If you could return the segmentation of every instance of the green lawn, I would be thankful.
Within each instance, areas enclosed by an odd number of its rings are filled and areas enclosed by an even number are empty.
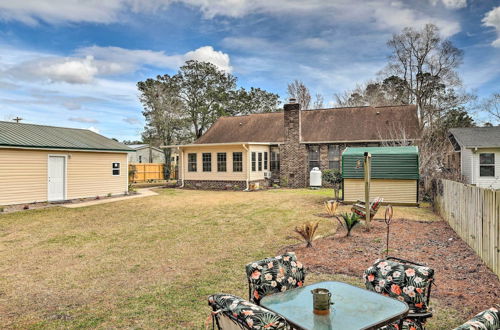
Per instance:
[[[320,234],[327,235],[335,230],[334,221],[313,215],[323,212],[322,202],[331,194],[332,190],[273,190],[258,192],[213,192],[166,189],[156,196],[77,209],[53,208],[0,215],[0,324],[0,328],[203,328],[209,312],[206,302],[207,295],[218,292],[225,292],[247,297],[247,284],[244,273],[244,265],[251,261],[273,255],[283,246],[297,243],[287,239],[295,225],[310,220],[320,220]],[[428,209],[401,208],[401,213],[410,218],[435,218]],[[312,273],[307,282],[334,278],[360,284],[360,279]]]

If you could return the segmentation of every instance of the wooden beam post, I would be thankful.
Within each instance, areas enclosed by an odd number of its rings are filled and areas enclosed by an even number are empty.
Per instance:
[[[365,211],[366,215],[365,218],[366,222],[367,230],[370,230],[370,197],[369,199],[370,193],[371,171],[371,154],[365,151],[364,156],[364,172],[365,194]]]

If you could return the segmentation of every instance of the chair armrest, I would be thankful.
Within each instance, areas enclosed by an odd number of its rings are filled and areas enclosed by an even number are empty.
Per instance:
[[[419,313],[413,312],[409,312],[407,316],[407,318],[412,318],[425,319],[433,316],[433,313],[431,312],[425,312]]]

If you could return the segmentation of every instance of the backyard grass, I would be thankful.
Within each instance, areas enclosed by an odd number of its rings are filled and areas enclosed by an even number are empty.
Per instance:
[[[316,216],[324,212],[322,203],[332,194],[332,190],[272,190],[259,192],[203,191],[164,189],[156,196],[77,209],[51,208],[0,215],[0,328],[203,328],[209,312],[206,301],[207,295],[218,292],[226,292],[246,297],[248,288],[243,268],[247,262],[273,255],[285,246],[298,243],[287,239],[295,225],[311,220],[320,220],[319,234],[325,236],[333,234],[336,224],[332,220]],[[407,219],[432,221],[438,218],[427,208],[401,208],[397,214]],[[337,279],[361,285],[360,278],[313,273],[307,278],[307,282],[326,279]],[[428,328],[440,329],[438,321]],[[451,310],[446,317],[457,317]],[[350,207],[344,206],[341,211],[347,211]]]

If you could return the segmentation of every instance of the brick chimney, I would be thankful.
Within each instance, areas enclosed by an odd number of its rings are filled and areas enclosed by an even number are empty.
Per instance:
[[[307,153],[306,146],[300,143],[302,139],[301,136],[301,113],[300,104],[294,99],[290,99],[289,103],[284,105],[284,143],[280,147],[280,181],[281,185],[296,188],[307,187]]]

